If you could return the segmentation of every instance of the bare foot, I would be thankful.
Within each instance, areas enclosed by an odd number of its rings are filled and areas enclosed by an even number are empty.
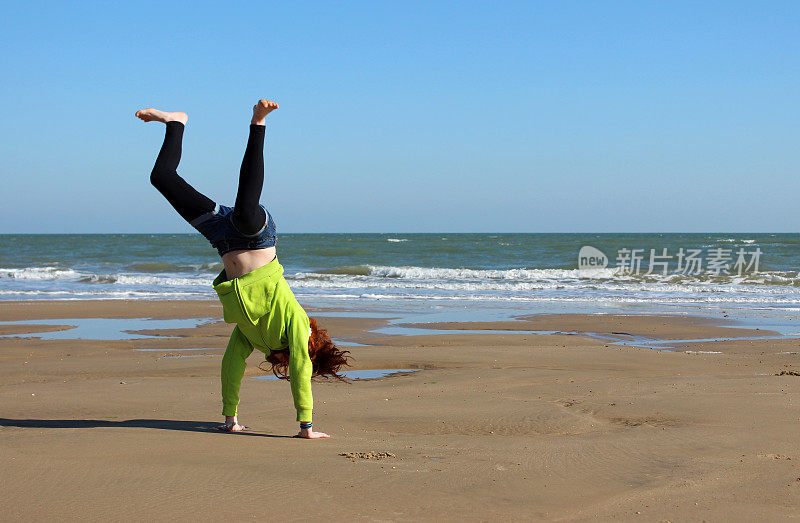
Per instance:
[[[265,125],[266,117],[271,111],[278,109],[278,104],[274,102],[265,99],[261,99],[253,108],[253,115],[251,123],[255,125]]]
[[[167,112],[151,108],[139,110],[134,115],[145,122],[156,121],[164,123],[171,121],[178,121],[184,124],[188,121],[188,115],[183,112]]]

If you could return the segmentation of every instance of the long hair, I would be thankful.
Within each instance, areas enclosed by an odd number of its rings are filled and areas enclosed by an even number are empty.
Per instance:
[[[309,356],[312,362],[312,376],[323,376],[335,378],[344,381],[348,380],[338,373],[342,367],[349,366],[348,360],[350,351],[342,351],[333,343],[325,329],[319,327],[314,319],[310,318],[311,333],[308,344]],[[271,364],[271,369],[261,369],[264,370],[271,370],[278,379],[289,379],[288,372],[290,354],[288,348],[278,351],[272,351],[266,358],[266,362]]]

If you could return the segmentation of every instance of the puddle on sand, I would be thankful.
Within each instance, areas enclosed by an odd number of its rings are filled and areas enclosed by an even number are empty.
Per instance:
[[[345,340],[338,338],[332,338],[332,340],[336,345],[347,346],[358,346],[367,347],[371,345],[350,341]]]
[[[591,332],[558,331],[550,330],[503,330],[426,328],[421,326],[433,319],[437,321],[455,320],[441,311],[419,317],[407,310],[397,313],[348,311],[344,312],[320,312],[317,316],[386,318],[390,324],[369,332],[373,334],[398,336],[474,334],[517,334],[546,335],[559,334],[585,336],[604,341],[611,345],[634,346],[669,352],[680,344],[707,342],[765,340],[793,339],[799,336],[796,325],[779,330],[779,335],[765,336],[718,338],[704,338],[673,340],[658,339],[643,336],[619,335]],[[0,325],[63,325],[71,327],[61,331],[11,334],[0,335],[0,338],[26,337],[47,340],[84,339],[99,340],[121,340],[167,338],[169,336],[153,336],[129,331],[193,328],[208,323],[219,321],[218,318],[167,319],[130,318],[68,318],[14,321],[0,321]],[[220,348],[201,348],[197,349],[133,349],[139,351],[166,352],[200,350],[225,350]],[[515,316],[509,311],[495,312],[493,320],[511,319]],[[343,346],[372,346],[338,338],[333,341]],[[376,379],[384,376],[356,376],[351,379]],[[716,353],[716,351],[693,351],[699,353]],[[388,373],[405,372],[401,368]],[[416,326],[406,325],[415,322]],[[422,319],[429,321],[418,322]],[[361,371],[348,371],[356,373]]]
[[[215,357],[220,355],[214,354],[189,355],[180,354],[170,355],[169,354],[164,356],[164,358],[188,358],[209,357]]]
[[[22,321],[1,321],[0,325],[66,325],[74,327],[61,331],[0,335],[0,337],[33,337],[45,340],[82,339],[101,340],[122,340],[156,338],[163,338],[168,336],[155,336],[138,333],[132,333],[126,331],[173,329],[194,328],[207,323],[219,321],[215,318],[167,319],[132,318],[60,318],[56,319],[26,320]]]
[[[649,348],[655,350],[668,352],[681,351],[676,347],[680,344],[732,341],[747,341],[793,339],[799,337],[795,334],[782,334],[766,336],[729,337],[683,339],[660,339],[648,337],[623,334],[608,334],[593,332],[546,330],[510,330],[454,329],[444,329],[417,327],[398,325],[392,325],[373,330],[371,333],[389,335],[443,335],[466,334],[492,334],[496,335],[507,334],[552,335],[556,334],[567,335],[584,336],[604,341],[610,345],[616,345]],[[704,354],[720,354],[716,351],[692,351],[686,350],[685,352]]]
[[[164,353],[164,358],[186,358],[209,357],[216,357],[220,356],[219,352],[226,350],[222,348],[167,348],[159,349],[147,348],[145,349],[133,349],[134,351],[149,352],[157,352]],[[195,351],[219,351],[214,354],[183,354],[186,352],[192,352]]]
[[[616,345],[642,347],[667,352],[682,352],[702,354],[721,354],[721,352],[715,351],[702,351],[682,350],[675,347],[679,344],[719,342],[751,341],[770,340],[793,339],[797,337],[793,335],[785,335],[781,334],[768,336],[719,337],[684,339],[661,339],[623,334],[617,335],[610,335],[599,333],[588,332],[584,333],[568,333],[570,334],[583,335],[606,341],[610,345]]]
[[[377,312],[352,310],[348,311],[323,311],[309,314],[310,317],[315,318],[320,317],[357,318],[384,319],[391,319],[403,316],[401,313]]]
[[[138,349],[133,349],[134,351],[153,352],[170,352],[193,351],[224,351],[224,348],[155,348],[146,348],[142,349],[140,348]]]
[[[385,377],[400,373],[406,373],[417,372],[423,369],[367,369],[365,370],[361,370],[345,371],[341,372],[341,376],[354,380],[364,380],[384,378]],[[253,379],[258,379],[279,380],[273,375],[267,375],[263,376],[257,376]]]
[[[486,330],[476,329],[445,329],[414,327],[397,325],[380,328],[371,331],[369,333],[389,335],[442,335],[465,334],[554,334],[561,333],[561,331],[544,331],[522,330],[508,330],[490,329]]]
[[[370,331],[369,334],[397,336],[475,334],[521,334],[540,335],[557,334],[582,336],[602,340],[609,345],[634,346],[669,352],[679,351],[688,352],[678,345],[698,343],[794,339],[799,338],[800,313],[783,310],[747,310],[737,311],[726,307],[708,308],[685,308],[663,305],[657,310],[636,310],[632,314],[629,307],[615,307],[598,312],[602,304],[588,301],[585,305],[573,304],[554,311],[550,310],[554,304],[547,303],[548,310],[529,310],[514,306],[485,308],[471,305],[462,309],[458,307],[427,306],[423,304],[398,307],[396,311],[388,310],[379,313],[363,314],[357,311],[322,311],[311,316],[354,317],[384,318],[388,320],[388,325]],[[655,313],[679,316],[694,315],[719,320],[727,327],[777,331],[778,335],[685,339],[675,340],[659,339],[645,336],[619,335],[591,332],[534,330],[438,329],[431,325],[437,322],[511,321],[523,316],[554,313],[573,314],[644,316]],[[693,351],[699,354],[713,354],[718,351]],[[427,323],[434,328],[424,328]]]

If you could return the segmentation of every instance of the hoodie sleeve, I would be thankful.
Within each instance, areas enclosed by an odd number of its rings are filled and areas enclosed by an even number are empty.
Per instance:
[[[227,416],[236,416],[239,402],[239,392],[246,365],[246,358],[253,352],[253,346],[241,332],[237,325],[232,333],[222,360],[221,373],[222,396],[223,406],[222,415]]]
[[[290,348],[289,373],[291,390],[297,414],[297,421],[308,422],[312,421],[313,398],[311,388],[312,363],[309,356],[308,347],[310,330],[308,316],[304,314],[294,314],[290,323],[289,342]]]

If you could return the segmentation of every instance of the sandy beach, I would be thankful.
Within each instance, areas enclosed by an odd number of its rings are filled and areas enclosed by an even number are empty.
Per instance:
[[[799,368],[798,339],[704,342],[696,354],[613,345],[584,335],[475,334],[388,336],[369,333],[387,320],[325,316],[325,311],[309,311],[335,336],[369,345],[351,347],[355,369],[422,369],[377,380],[314,383],[315,427],[333,434],[328,441],[291,439],[296,430],[288,383],[259,379],[261,354],[253,352],[242,388],[240,418],[251,429],[243,434],[221,434],[211,429],[219,419],[219,361],[231,327],[217,320],[199,327],[140,332],[158,337],[121,340],[39,339],[36,334],[56,329],[33,325],[2,326],[0,374],[0,446],[3,450],[2,496],[5,518],[12,520],[76,519],[105,520],[147,519],[216,520],[233,517],[253,519],[480,520],[581,519],[608,518],[658,520],[770,520],[800,517],[800,443],[798,437],[800,377],[778,373]],[[550,315],[512,322],[424,325],[439,328],[612,332],[677,339],[689,337],[749,337],[753,333],[691,317]],[[220,318],[216,302],[54,301],[5,303],[0,314],[1,321],[72,318]],[[67,329],[70,319],[51,322]]]
[[[800,521],[800,234],[797,216],[800,126],[797,98],[800,2],[321,2],[310,3],[173,2],[143,3],[15,2],[5,6],[0,94],[6,108],[1,171],[4,196],[0,210],[0,523],[70,521],[468,522],[549,521],[746,522]],[[264,353],[250,346],[287,351],[269,358],[295,380],[278,379]],[[223,360],[225,412],[232,415],[241,373],[237,422],[222,415]],[[333,378],[305,379],[314,369]]]

